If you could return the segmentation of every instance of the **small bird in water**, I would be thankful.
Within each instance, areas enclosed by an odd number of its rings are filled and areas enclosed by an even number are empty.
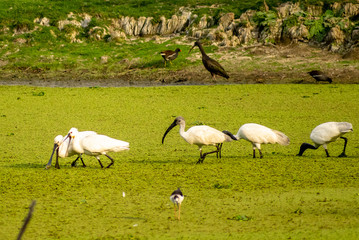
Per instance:
[[[178,189],[173,192],[170,197],[170,199],[174,204],[174,209],[175,219],[178,218],[176,219],[180,220],[180,212],[181,204],[184,198],[184,197],[179,187]],[[176,205],[178,209],[178,216],[177,218],[176,209]]]
[[[313,70],[307,73],[312,76],[316,81],[316,82],[323,81],[327,81],[328,83],[332,83],[332,79],[326,75],[322,72],[318,70]]]
[[[165,68],[166,66],[166,62],[168,61],[172,64],[171,60],[172,61],[175,60],[177,57],[179,52],[181,52],[181,51],[178,47],[175,51],[169,50],[162,51],[160,54],[164,59],[165,61]]]
[[[202,56],[202,61],[204,66],[211,74],[213,78],[214,79],[215,79],[215,75],[218,75],[223,77],[227,79],[229,78],[229,76],[222,66],[216,61],[208,56],[205,52],[200,42],[198,41],[196,41],[192,48],[191,48],[189,52],[191,52],[194,47],[196,46],[200,49]]]

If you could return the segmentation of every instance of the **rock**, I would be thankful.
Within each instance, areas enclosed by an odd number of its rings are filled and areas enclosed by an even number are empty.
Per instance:
[[[301,24],[299,26],[295,26],[291,27],[288,31],[289,35],[289,38],[292,40],[308,40],[310,35],[309,36],[309,31],[305,25]]]
[[[90,22],[91,22],[92,17],[89,15],[85,13],[85,14],[80,15],[83,19],[81,22],[81,26],[82,28],[86,28],[88,27]]]
[[[50,26],[50,20],[48,18],[44,17],[42,18],[38,18],[34,19],[34,23],[35,23],[39,24],[43,26],[48,26],[46,27]]]
[[[101,61],[100,59],[102,65],[103,64],[104,64],[108,62],[109,57],[107,56],[101,56]]]
[[[307,7],[307,11],[310,15],[315,16],[319,16],[323,14],[323,4],[322,2],[318,3],[321,5],[310,5]]]
[[[219,20],[219,26],[222,26],[224,30],[227,30],[227,28],[234,20],[234,13],[226,13],[226,14],[222,16]]]
[[[89,30],[89,35],[91,39],[96,40],[101,40],[108,34],[106,28],[101,27],[97,26],[93,27],[93,28]]]
[[[344,8],[344,15],[347,17],[352,17],[358,15],[359,15],[359,4],[347,3],[345,3]]]
[[[301,8],[299,6],[299,2],[295,3],[294,4],[290,2],[286,2],[286,3],[281,4],[277,9],[279,17],[282,18],[286,18],[288,16],[301,11]]]
[[[340,30],[339,26],[334,26],[329,32],[326,39],[327,41],[328,42],[334,44],[339,45],[343,43],[344,43],[345,35],[341,29]]]

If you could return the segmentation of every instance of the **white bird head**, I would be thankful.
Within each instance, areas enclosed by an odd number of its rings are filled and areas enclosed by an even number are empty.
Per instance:
[[[179,116],[174,120],[174,121],[168,128],[163,136],[162,141],[162,145],[164,142],[164,140],[169,131],[177,125],[185,124],[185,121],[183,117]]]
[[[52,153],[50,158],[47,164],[45,169],[49,169],[51,166],[53,156],[56,150],[57,152],[59,147],[63,142],[64,137],[61,135],[59,135],[54,138],[54,144]]]

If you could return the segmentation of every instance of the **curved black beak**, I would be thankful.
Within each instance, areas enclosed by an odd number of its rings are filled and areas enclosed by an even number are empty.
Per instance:
[[[193,45],[189,52],[189,54],[192,50],[196,45]]]
[[[162,141],[162,145],[164,142],[164,140],[169,131],[177,125],[177,119],[174,120],[174,121],[168,128],[163,136]]]
[[[45,169],[49,169],[51,166],[53,156],[59,145],[56,143],[55,142],[51,156],[48,163],[47,164],[45,168]]]

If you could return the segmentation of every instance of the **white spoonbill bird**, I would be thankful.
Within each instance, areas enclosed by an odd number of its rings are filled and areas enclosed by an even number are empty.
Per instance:
[[[308,143],[303,143],[300,148],[300,150],[297,156],[302,156],[305,150],[309,148],[310,149],[318,149],[322,145],[325,150],[327,157],[330,157],[327,148],[328,143],[336,141],[336,139],[340,137],[344,140],[344,145],[343,152],[337,157],[346,157],[345,153],[347,142],[347,138],[343,137],[345,133],[353,131],[353,127],[351,123],[347,122],[327,122],[319,125],[312,130],[310,137],[313,142],[314,142],[314,146]]]
[[[238,140],[243,139],[244,139],[252,143],[253,149],[253,158],[255,158],[255,149],[257,148],[260,154],[260,158],[263,158],[263,155],[261,151],[261,144],[273,144],[278,143],[282,145],[289,145],[290,141],[288,137],[283,133],[279,131],[271,129],[262,125],[254,123],[248,123],[243,125],[242,125],[235,136]]]
[[[184,199],[183,193],[181,191],[179,187],[178,189],[173,192],[170,197],[170,199],[174,204],[174,211],[175,219],[178,218],[176,219],[180,220],[180,212],[181,204]],[[176,205],[178,209],[178,216],[177,218],[176,209]]]
[[[70,141],[66,141],[67,137],[68,136],[64,137],[61,135],[59,135],[55,137],[53,150],[49,161],[46,166],[46,169],[49,169],[51,166],[53,156],[56,150],[56,159],[55,168],[59,169],[60,168],[58,160],[58,156],[59,157],[63,158],[72,156],[77,154],[79,156],[72,162],[71,166],[75,166],[77,160],[80,158],[84,167],[86,167],[86,166],[83,161],[81,154],[79,154],[74,151],[73,152],[72,144],[70,144]],[[91,131],[82,131],[84,132],[79,132],[79,137],[82,138],[89,135],[98,133]]]
[[[181,126],[180,127],[179,132],[181,137],[190,144],[198,145],[200,153],[200,157],[197,163],[202,163],[206,156],[207,155],[213,153],[217,153],[217,158],[221,156],[221,151],[223,142],[229,142],[233,140],[238,140],[230,132],[226,131],[221,132],[221,131],[205,125],[198,126],[194,126],[185,131],[185,121],[183,117],[179,116],[174,121],[168,128],[163,136],[162,141],[162,145],[164,142],[164,140],[168,132],[177,125]],[[216,146],[217,150],[211,152],[203,153],[202,155],[202,147],[206,145]]]
[[[104,155],[109,158],[112,162],[105,168],[109,168],[112,164],[113,166],[114,160],[106,153],[111,152],[119,152],[125,150],[129,150],[129,143],[124,141],[118,140],[104,135],[94,134],[86,136],[82,138],[79,138],[79,133],[76,128],[72,128],[67,135],[71,138],[73,151],[74,151],[78,154],[84,154],[92,156],[96,156],[95,157],[103,169],[103,166],[100,160],[100,155]]]

